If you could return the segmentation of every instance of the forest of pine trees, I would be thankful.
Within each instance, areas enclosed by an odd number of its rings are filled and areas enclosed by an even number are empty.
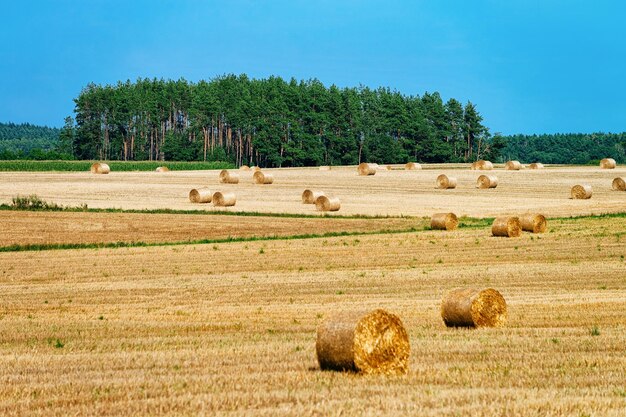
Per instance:
[[[465,105],[452,98],[444,103],[439,93],[425,93],[421,96],[407,96],[386,88],[371,89],[363,86],[350,88],[326,87],[319,80],[299,81],[292,79],[288,82],[279,77],[252,80],[245,75],[225,75],[209,81],[189,82],[184,80],[140,79],[135,82],[120,82],[113,86],[87,85],[75,100],[75,118],[67,117],[63,129],[43,127],[26,124],[0,124],[0,159],[59,159],[217,161],[273,167],[354,164],[364,161],[383,163],[424,162],[468,162],[485,158],[499,163],[514,158],[524,163],[537,161],[556,164],[587,164],[609,156],[621,163],[626,162],[626,134],[593,134],[491,135],[475,105],[468,101]]]
[[[197,82],[146,79],[104,86],[88,84],[76,99],[75,126],[66,125],[64,136],[72,136],[72,152],[79,159],[146,160],[224,160],[239,164],[251,164],[270,167],[351,164],[367,161],[386,163],[401,163],[410,160],[433,162],[465,161],[493,157],[498,148],[492,145],[490,134],[475,106],[469,102],[464,105],[454,99],[443,102],[438,93],[426,93],[421,96],[406,96],[387,88],[371,89],[367,87],[348,88],[326,87],[317,80],[287,82],[279,77],[257,80],[245,76],[226,75],[210,81]]]

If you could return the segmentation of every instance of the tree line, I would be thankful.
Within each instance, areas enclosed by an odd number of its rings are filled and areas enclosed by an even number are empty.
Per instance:
[[[502,160],[515,159],[525,163],[538,161],[553,164],[595,164],[602,158],[610,157],[621,163],[626,163],[626,133],[613,134],[609,133],[595,133],[591,134],[572,133],[568,134],[515,135],[504,137],[506,145],[502,151]]]
[[[410,160],[430,162],[458,162],[493,157],[504,144],[493,140],[474,104],[469,101],[464,105],[454,98],[444,102],[438,93],[425,93],[421,96],[404,95],[388,88],[371,89],[363,86],[347,88],[327,87],[317,80],[299,81],[293,79],[286,81],[279,77],[252,80],[245,75],[225,75],[209,81],[189,82],[185,80],[139,79],[135,82],[119,82],[115,85],[88,84],[75,100],[75,123],[68,118],[60,138],[72,148],[67,150],[79,159],[128,160],[160,160],[203,161],[218,160],[272,167],[351,164],[367,161],[386,163],[402,163]]]

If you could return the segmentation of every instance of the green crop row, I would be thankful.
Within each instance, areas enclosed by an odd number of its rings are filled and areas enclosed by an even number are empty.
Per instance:
[[[160,166],[167,166],[171,171],[188,170],[203,170],[226,169],[234,168],[233,164],[226,162],[173,162],[151,161],[105,161],[111,167],[111,172],[132,171],[153,171]],[[7,160],[5,161],[0,161],[0,171],[49,171],[72,172],[87,172],[95,161],[64,161],[60,160],[56,161]]]

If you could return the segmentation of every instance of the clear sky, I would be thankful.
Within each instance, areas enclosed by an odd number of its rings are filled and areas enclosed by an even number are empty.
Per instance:
[[[621,1],[481,0],[349,1],[335,0],[235,1],[97,0],[2,1],[0,32],[0,121],[62,126],[64,117],[73,114],[73,100],[87,83],[105,84],[139,77],[180,78],[196,81],[227,73],[245,73],[258,79],[273,75],[301,79],[317,78],[327,85],[348,86],[387,86],[409,95],[438,91],[446,101],[450,97],[475,103],[492,133],[626,132],[626,3]]]

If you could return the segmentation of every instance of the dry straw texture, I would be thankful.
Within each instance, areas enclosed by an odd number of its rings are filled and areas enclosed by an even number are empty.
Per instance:
[[[305,204],[315,204],[316,199],[321,196],[325,196],[325,193],[322,191],[316,191],[308,189],[305,189],[302,195],[302,203]]]
[[[587,184],[582,184],[584,185],[576,185],[572,187],[571,192],[571,199],[590,199],[592,196],[592,186]]]
[[[330,197],[323,195],[315,199],[315,205],[317,211],[337,211],[341,208],[340,200],[336,197]]]
[[[320,166],[319,169],[321,171],[327,171],[331,170],[331,167],[329,166]]]
[[[455,177],[449,177],[444,174],[442,174],[437,177],[436,182],[436,188],[441,189],[451,189],[456,188],[457,184],[457,178]]]
[[[214,206],[219,207],[223,207],[234,206],[236,203],[236,195],[232,192],[215,192],[212,197],[212,201]]]
[[[369,312],[348,312],[340,313],[328,319],[317,328],[316,354],[321,370],[351,371],[367,374],[385,374],[389,375],[406,373],[409,367],[410,345],[408,335],[399,317],[380,309]]]
[[[431,220],[431,229],[440,230],[455,230],[458,226],[458,220],[457,216],[453,213],[437,213],[432,215]]]
[[[199,188],[197,189],[192,189],[189,193],[189,200],[193,203],[210,203],[212,199],[212,193],[209,188]]]
[[[236,173],[229,172],[228,170],[222,170],[219,175],[219,180],[221,183],[234,184],[240,183],[239,182],[239,175]]]
[[[260,171],[261,171],[261,168],[258,166],[252,166],[250,169],[255,172]]]
[[[245,165],[241,165],[239,168],[240,171],[250,171],[251,168],[249,166]]]
[[[106,174],[110,173],[110,168],[108,164],[104,163],[99,163],[99,162],[91,165],[90,170],[91,173],[98,174]]]
[[[616,161],[612,158],[605,158],[600,161],[600,167],[603,169],[612,169],[616,168]]]
[[[480,175],[477,180],[477,188],[482,189],[496,188],[498,184],[498,179],[496,176],[492,175]]]
[[[257,171],[253,174],[253,179],[255,184],[272,184],[274,180],[273,175],[271,174],[263,173],[261,170]]]
[[[492,235],[502,237],[519,237],[521,234],[521,228],[520,219],[517,217],[499,217],[494,219],[492,226]]]
[[[409,162],[405,165],[405,169],[408,170],[421,170],[422,168],[422,167],[419,163],[413,162]]]
[[[534,233],[543,233],[546,231],[547,225],[546,217],[544,215],[536,213],[530,213],[524,215],[520,217],[520,223],[523,231],[526,231]]]
[[[497,290],[489,288],[484,290],[468,289],[458,289],[451,291],[444,296],[441,305],[441,315],[446,326],[451,327],[501,327],[505,325],[507,318],[507,306],[504,298]]]
[[[508,170],[520,170],[522,169],[522,165],[519,161],[515,160],[510,160],[512,161],[508,161],[505,165],[505,169]]]
[[[360,163],[357,168],[358,172],[359,175],[364,176],[375,175],[377,170],[378,166],[377,164],[365,163]]]
[[[544,165],[543,164],[539,162],[534,162],[536,163],[532,163],[529,165],[529,169],[544,169]]]
[[[626,181],[623,179],[625,178],[617,177],[612,182],[612,189],[618,191],[626,191]]]
[[[157,167],[155,171],[158,172],[168,172],[170,171],[168,167],[164,166],[159,166],[161,167]]]
[[[483,160],[479,160],[472,163],[471,169],[474,170],[492,170],[493,168],[493,164],[489,161]]]

